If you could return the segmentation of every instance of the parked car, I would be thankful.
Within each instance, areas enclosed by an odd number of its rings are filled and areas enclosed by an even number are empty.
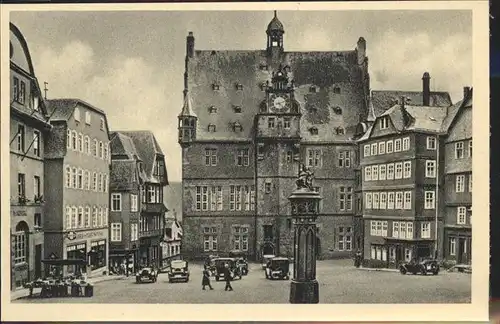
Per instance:
[[[281,279],[288,280],[290,277],[290,259],[283,257],[275,257],[268,261],[266,265],[265,273],[266,279]]]
[[[137,283],[141,283],[144,281],[156,282],[157,280],[158,274],[157,270],[147,267],[143,268],[136,273],[136,281]]]
[[[235,258],[219,258],[214,260],[215,265],[215,269],[214,273],[216,281],[218,281],[223,278],[224,278],[224,272],[226,263],[229,267],[230,272],[232,275],[232,279],[242,279],[242,275],[239,267],[237,267]]]
[[[190,274],[188,266],[188,262],[183,260],[172,260],[170,265],[170,269],[168,273],[169,281],[171,283],[175,281],[177,281],[188,282]]]
[[[249,271],[248,262],[243,258],[238,258],[236,262],[237,267],[239,267],[242,275],[247,275]]]
[[[406,275],[404,274],[411,273],[415,275],[420,274],[425,275],[429,273],[436,275],[440,272],[440,267],[437,260],[431,259],[425,259],[419,262],[415,260],[409,261],[411,262],[401,264],[399,268],[401,274]]]
[[[277,256],[273,255],[263,255],[262,259],[262,263],[261,263],[263,271],[264,270],[265,270],[267,266],[268,261]]]

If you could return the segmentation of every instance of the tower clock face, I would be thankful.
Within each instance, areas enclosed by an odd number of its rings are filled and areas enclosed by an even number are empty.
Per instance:
[[[271,100],[272,105],[273,109],[277,111],[281,111],[285,109],[287,106],[288,102],[288,98],[282,95],[272,95]]]

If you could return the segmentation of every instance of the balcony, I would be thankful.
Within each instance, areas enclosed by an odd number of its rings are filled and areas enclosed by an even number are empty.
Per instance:
[[[141,231],[139,233],[139,237],[141,238],[148,237],[159,236],[163,236],[163,230],[161,229],[157,229],[153,230]]]
[[[167,212],[168,210],[166,206],[162,203],[143,203],[142,206],[141,211],[147,213],[161,214]]]

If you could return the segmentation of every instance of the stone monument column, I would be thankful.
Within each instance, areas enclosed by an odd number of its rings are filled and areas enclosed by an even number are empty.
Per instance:
[[[299,177],[296,182],[297,188],[289,198],[291,205],[292,216],[294,219],[294,258],[293,277],[291,282],[290,297],[290,303],[301,304],[313,304],[319,302],[319,285],[316,279],[316,238],[317,234],[316,221],[319,210],[319,203],[322,198],[319,193],[314,191],[312,185],[312,179],[313,175],[311,171],[302,166],[299,172]]]

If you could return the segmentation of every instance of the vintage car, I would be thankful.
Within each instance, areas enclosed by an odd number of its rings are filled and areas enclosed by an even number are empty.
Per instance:
[[[265,270],[267,266],[268,261],[277,256],[273,255],[263,255],[262,259],[262,263],[261,263],[263,271],[264,270]]]
[[[208,269],[212,275],[215,273],[215,260],[219,258],[219,256],[217,255],[209,255],[205,262],[205,267],[206,265]]]
[[[148,267],[139,270],[136,274],[136,283],[141,283],[144,281],[156,282],[157,280],[158,275],[158,271],[152,268]]]
[[[247,275],[249,271],[248,263],[244,258],[240,258],[236,260],[236,264],[240,269],[241,274],[243,275]]]
[[[429,259],[425,259],[418,262],[415,259],[407,263],[402,263],[399,268],[400,273],[404,275],[408,273],[411,273],[415,275],[421,273],[419,274],[425,275],[429,273],[436,275],[440,272],[440,268],[437,260]]]
[[[267,262],[265,271],[266,279],[281,279],[288,280],[290,277],[290,259],[283,257],[274,257]]]
[[[224,271],[226,264],[230,267],[229,268],[233,280],[236,279],[241,279],[242,275],[240,269],[237,265],[236,260],[235,258],[219,258],[214,260],[215,268],[214,274],[215,276],[216,281],[218,281],[223,278],[224,278]]]
[[[170,264],[170,269],[168,273],[169,281],[171,283],[175,281],[177,281],[188,282],[190,274],[188,266],[188,262],[183,260],[172,260]]]

